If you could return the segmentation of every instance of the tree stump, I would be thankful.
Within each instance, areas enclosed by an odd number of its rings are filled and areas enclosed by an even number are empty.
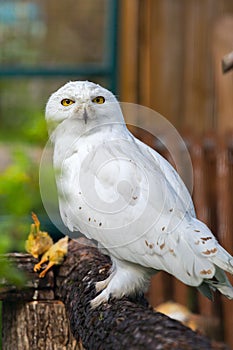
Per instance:
[[[70,331],[65,309],[64,304],[59,301],[52,300],[48,301],[15,302],[7,301],[3,303],[3,349],[6,350],[20,349],[29,350],[35,349],[42,350],[48,349],[65,350],[77,350],[82,348],[73,337]]]

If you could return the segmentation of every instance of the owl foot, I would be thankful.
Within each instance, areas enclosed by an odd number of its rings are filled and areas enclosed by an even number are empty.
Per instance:
[[[91,307],[95,308],[103,303],[107,303],[110,297],[118,299],[122,298],[123,296],[133,294],[138,291],[142,291],[147,283],[150,277],[144,267],[139,266],[139,265],[114,259],[112,272],[108,278],[102,281],[96,283],[96,292],[103,291],[91,301]]]

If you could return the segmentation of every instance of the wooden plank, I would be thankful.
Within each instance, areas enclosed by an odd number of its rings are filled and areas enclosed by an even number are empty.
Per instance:
[[[151,48],[150,69],[150,107],[154,109],[160,113],[176,126],[181,126],[182,122],[181,115],[183,99],[182,89],[183,63],[184,56],[183,53],[183,33],[184,29],[183,24],[183,1],[165,0],[157,0],[151,2],[151,31],[149,44]]]
[[[183,122],[193,130],[199,134],[209,128],[213,128],[212,119],[214,104],[213,105],[214,97],[213,72],[211,61],[211,36],[212,34],[211,29],[215,14],[215,1],[204,0],[204,1],[189,0],[183,2],[185,7],[185,14],[184,45],[185,49],[184,74],[184,93],[183,98],[184,108],[183,110],[184,118]]]
[[[219,133],[223,134],[230,129],[233,129],[233,100],[232,96],[233,90],[233,77],[231,71],[227,74],[222,75],[221,61],[224,55],[232,50],[233,42],[232,36],[233,30],[233,15],[229,16],[224,16],[217,21],[214,29],[213,42],[213,55],[215,71],[215,94],[216,98],[215,107],[215,116],[217,129]]]
[[[120,17],[121,21],[119,37],[119,72],[120,70],[119,78],[119,82],[120,100],[124,102],[132,102],[136,103],[138,100],[138,95],[137,91],[138,83],[138,28],[139,4],[139,0],[121,0],[120,5]]]
[[[231,208],[230,210],[229,196],[231,196],[231,188],[229,188],[229,168],[228,149],[226,146],[225,139],[222,138],[220,142],[218,147],[217,168],[217,199],[218,229],[218,234],[220,242],[226,249],[229,253],[233,254],[233,238],[232,231],[230,223],[230,219],[232,215]],[[233,308],[233,302],[228,300],[222,296],[223,311],[224,323],[224,330],[226,342],[231,346],[233,346],[232,320]],[[233,283],[233,279],[232,276],[229,276],[231,283]]]
[[[151,34],[152,36],[151,22],[152,12],[151,14],[152,0],[145,0],[140,2],[140,6],[139,10],[140,14],[139,29],[139,72],[139,82],[138,87],[139,99],[139,103],[146,106],[151,107],[151,90],[150,92],[151,86]]]
[[[207,214],[206,223],[216,236],[218,232],[217,227],[217,204],[216,181],[216,170],[217,164],[216,166],[217,152],[217,144],[216,133],[210,132],[204,136],[202,140],[203,153],[204,159],[204,165],[203,163],[204,171],[204,184],[206,199],[206,206]]]
[[[177,303],[181,304],[187,307],[189,306],[188,303],[188,297],[189,287],[180,281],[175,278],[173,278],[173,300]]]
[[[149,289],[146,296],[147,296],[149,303],[154,307],[155,307],[165,301],[166,301],[164,290],[164,279],[163,272],[160,272],[160,273],[152,277]]]
[[[230,191],[228,177],[229,179],[228,149],[224,139],[222,138],[218,144],[217,165],[217,185],[216,189],[218,198],[217,202],[218,218],[218,236],[221,243],[225,245],[226,249],[233,255],[233,242],[232,233],[230,229],[230,219],[231,213],[229,203],[229,197]]]

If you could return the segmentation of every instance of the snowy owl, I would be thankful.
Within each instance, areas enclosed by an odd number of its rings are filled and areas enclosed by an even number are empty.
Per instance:
[[[86,81],[75,81],[66,84],[50,96],[46,108],[46,118],[51,140],[54,146],[53,165],[55,170],[61,218],[70,231],[79,231],[88,237],[97,241],[100,249],[111,257],[112,266],[108,279],[96,283],[97,296],[91,301],[92,307],[96,307],[102,303],[107,302],[110,296],[117,298],[145,290],[152,275],[162,270],[171,274],[187,285],[196,287],[210,299],[213,291],[217,289],[228,298],[233,299],[233,289],[223,270],[233,274],[233,258],[218,242],[207,226],[196,218],[192,201],[189,193],[175,169],[158,153],[132,135],[126,127],[120,105],[112,93],[99,85]]]

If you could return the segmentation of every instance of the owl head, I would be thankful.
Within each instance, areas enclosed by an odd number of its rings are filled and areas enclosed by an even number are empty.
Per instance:
[[[119,104],[114,96],[111,92],[97,84],[87,81],[75,81],[67,83],[51,95],[46,106],[46,120],[51,133],[57,126],[61,124],[76,128],[81,132],[87,130],[91,127],[94,127],[103,124],[117,122],[124,122],[123,116]]]

